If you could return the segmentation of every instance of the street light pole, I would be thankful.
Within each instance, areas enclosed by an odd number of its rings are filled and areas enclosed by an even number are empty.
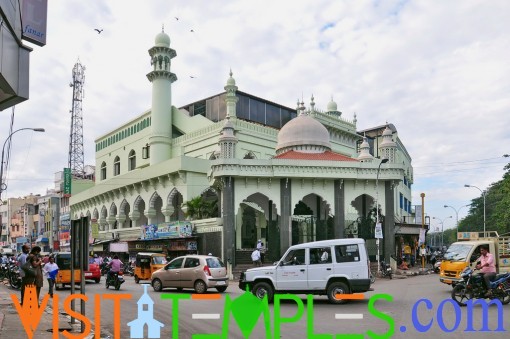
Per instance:
[[[432,218],[439,220],[439,221],[441,225],[441,251],[444,245],[444,221],[449,218],[452,218],[452,216],[450,216],[443,219],[438,218],[434,217]]]
[[[481,193],[483,197],[484,210],[483,211],[483,221],[484,235],[484,239],[486,236],[486,195],[485,191],[482,191],[479,187],[467,184],[463,185],[466,187],[472,187],[478,189]]]
[[[378,181],[380,169],[382,164],[387,162],[390,160],[387,158],[383,158],[385,159],[382,159],[378,166],[376,177],[376,182],[375,186],[376,192],[376,230],[378,226],[379,228],[379,217],[378,196]],[[380,273],[380,239],[378,238],[376,239],[377,251],[377,268],[378,276]]]
[[[464,205],[460,207],[457,209],[452,206],[446,205],[444,205],[444,208],[451,208],[455,211],[456,215],[456,228],[457,234],[459,231],[459,221],[458,216],[460,211],[463,207],[467,207],[470,205]],[[458,239],[458,236],[457,237]]]
[[[0,196],[1,198],[1,193],[7,189],[7,185],[3,182],[3,177],[4,159],[4,155],[5,147],[8,141],[11,139],[12,135],[20,131],[25,130],[30,130],[38,132],[45,132],[45,128],[23,128],[16,130],[9,135],[6,139],[3,145],[1,158],[0,169]]]

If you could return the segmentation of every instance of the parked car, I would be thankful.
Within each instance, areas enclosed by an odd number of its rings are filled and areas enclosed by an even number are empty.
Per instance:
[[[262,299],[267,295],[268,303],[272,301],[275,294],[283,294],[287,293],[304,294],[326,295],[331,303],[339,304],[347,302],[349,299],[343,299],[340,295],[361,292],[370,291],[370,267],[364,239],[348,238],[305,243],[291,246],[278,262],[274,266],[256,267],[241,273],[239,284],[240,289],[251,291],[257,298]]]
[[[179,291],[185,288],[189,288],[193,289],[198,293],[205,293],[208,288],[214,288],[220,293],[226,291],[229,282],[227,274],[227,270],[224,264],[218,257],[207,255],[186,255],[174,259],[164,266],[153,273],[151,277],[151,284],[155,291],[161,291],[165,288],[175,288]]]
[[[89,270],[84,272],[85,281],[86,280],[93,280],[97,283],[99,283],[101,279],[101,271],[99,265],[97,264],[92,260],[93,261],[89,261]]]

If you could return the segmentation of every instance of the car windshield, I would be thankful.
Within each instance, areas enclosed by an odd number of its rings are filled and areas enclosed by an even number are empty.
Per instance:
[[[444,256],[444,259],[454,261],[464,261],[467,257],[473,246],[474,245],[466,244],[454,244],[449,247]]]
[[[151,259],[153,260],[153,264],[166,264],[167,262],[165,257],[163,256],[155,256]]]
[[[209,257],[211,258],[206,258],[206,262],[208,267],[211,268],[220,268],[224,267],[224,265],[222,261],[218,258],[214,257]]]

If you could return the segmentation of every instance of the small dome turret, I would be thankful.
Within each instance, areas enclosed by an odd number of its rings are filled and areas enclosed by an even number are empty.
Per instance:
[[[158,33],[155,38],[155,46],[162,47],[169,47],[170,45],[170,37],[163,31],[159,33]]]
[[[333,99],[332,97],[331,100],[327,105],[327,111],[330,112],[336,112],[338,111],[337,106],[337,104]]]

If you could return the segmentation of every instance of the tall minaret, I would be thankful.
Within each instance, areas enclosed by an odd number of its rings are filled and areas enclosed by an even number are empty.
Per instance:
[[[155,38],[155,45],[148,51],[151,58],[151,63],[153,70],[146,76],[152,84],[152,98],[151,121],[152,134],[149,138],[150,150],[150,166],[171,158],[172,122],[172,118],[171,107],[172,103],[171,96],[171,84],[178,79],[175,74],[170,72],[171,61],[176,55],[176,51],[170,48],[170,38],[163,30]]]
[[[231,116],[229,117],[235,119],[236,115],[236,104],[238,100],[238,97],[236,96],[236,92],[238,88],[236,85],[235,79],[232,76],[233,74],[231,69],[229,75],[231,76],[228,78],[227,83],[224,88],[226,91],[226,95],[225,99],[227,112],[227,116]]]

